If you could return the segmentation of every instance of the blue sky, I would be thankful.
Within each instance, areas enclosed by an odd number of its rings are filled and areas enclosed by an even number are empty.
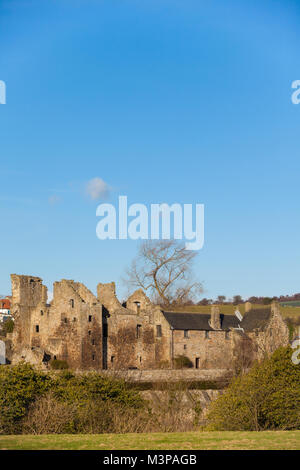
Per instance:
[[[98,176],[111,187],[110,201],[114,203],[121,194],[127,195],[129,203],[205,203],[205,245],[199,253],[195,269],[198,279],[204,283],[204,297],[243,295],[276,295],[299,292],[299,233],[300,107],[291,103],[291,83],[300,78],[300,6],[297,0],[248,1],[110,0],[43,0],[0,0],[0,77],[7,85],[7,104],[0,106],[0,148],[1,166],[0,205],[2,228],[0,235],[1,249],[0,294],[10,293],[10,272],[41,276],[50,289],[55,279],[68,278],[83,282],[94,291],[98,282],[117,281],[119,296],[123,294],[121,277],[137,251],[138,241],[98,240],[95,234],[97,201],[89,199],[85,191],[86,182]]]

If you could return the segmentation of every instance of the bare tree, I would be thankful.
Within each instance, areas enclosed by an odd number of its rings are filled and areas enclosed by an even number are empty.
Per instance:
[[[130,268],[126,272],[127,276],[125,281],[130,288],[141,288],[148,292],[153,300],[160,304],[169,305],[172,303],[184,304],[192,301],[197,294],[202,292],[202,284],[193,280],[192,269],[193,261],[197,253],[193,251],[186,250],[184,244],[178,242],[174,240],[160,240],[156,241],[146,241],[141,244],[137,256],[133,261]]]
[[[233,304],[236,305],[243,303],[243,300],[241,296],[239,295],[235,295],[233,298]]]
[[[234,366],[236,374],[245,373],[251,366],[255,358],[255,346],[252,340],[244,332],[238,339],[235,344],[233,352],[234,356]]]

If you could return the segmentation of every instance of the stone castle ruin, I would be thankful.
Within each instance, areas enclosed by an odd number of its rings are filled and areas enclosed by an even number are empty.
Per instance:
[[[99,283],[97,287],[97,297],[81,283],[63,279],[54,283],[53,300],[47,304],[47,289],[39,277],[12,274],[11,278],[12,282],[12,303],[11,310],[15,323],[14,331],[11,335],[11,362],[27,361],[34,364],[47,366],[50,360],[56,359],[66,361],[69,367],[76,370],[131,369],[150,370],[164,368],[172,369],[177,358],[182,355],[189,359],[191,367],[198,369],[230,369],[239,351],[239,345],[246,344],[251,346],[251,354],[255,357],[261,357],[288,343],[289,339],[288,329],[280,314],[278,305],[274,302],[269,308],[256,310],[248,303],[244,317],[233,315],[222,315],[218,306],[212,306],[210,314],[169,312],[152,303],[141,289],[133,293],[122,305],[116,296],[114,283],[103,284]]]

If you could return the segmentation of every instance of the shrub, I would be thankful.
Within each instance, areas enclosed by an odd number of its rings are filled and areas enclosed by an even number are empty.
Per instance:
[[[12,333],[14,329],[14,321],[11,319],[7,319],[3,324],[3,325],[2,329],[5,335],[8,333]]]
[[[201,406],[196,401],[194,407],[187,406],[186,398],[187,384],[183,382],[156,384],[159,399],[157,403],[147,401],[142,398],[139,392],[123,380],[102,376],[96,373],[76,374],[68,370],[62,370],[58,372],[43,373],[36,370],[29,364],[21,364],[16,366],[6,366],[0,369],[0,433],[14,434],[21,433],[45,434],[76,433],[117,433],[140,432],[179,431],[193,430],[198,426],[201,413]]]
[[[16,433],[20,432],[19,426],[22,419],[26,414],[30,405],[38,395],[41,395],[50,388],[51,379],[47,375],[37,371],[29,364],[22,363],[13,367],[6,366],[0,368],[0,433]]]
[[[45,395],[38,397],[35,401],[30,404],[27,416],[23,419],[22,432],[26,434],[53,434],[68,433],[73,427],[72,425],[75,419],[76,413],[76,408],[72,405],[60,402],[55,398],[52,392],[50,392]]]
[[[68,369],[68,363],[64,360],[62,360],[54,359],[50,361],[50,365],[53,370],[61,370]]]
[[[111,401],[130,407],[137,408],[142,407],[144,403],[138,391],[129,388],[124,380],[103,376],[97,373],[92,372],[85,374],[76,375],[68,371],[64,371],[54,378],[53,391],[56,397],[62,400],[70,403],[75,402],[82,404],[89,400],[95,400],[99,399],[103,401]]]
[[[289,340],[292,341],[297,334],[300,324],[300,319],[299,317],[295,317],[291,318],[292,317],[287,317],[285,320],[289,330]]]
[[[270,357],[265,359],[260,363],[256,363],[248,373],[235,379],[224,394],[211,404],[208,414],[208,429],[217,430],[242,430],[246,431],[272,429],[283,429],[287,430],[300,428],[300,365],[294,365],[291,359],[292,350],[289,346],[280,348]]]
[[[174,365],[176,369],[188,368],[192,368],[193,367],[193,363],[191,362],[189,358],[183,355],[180,355],[174,358]]]

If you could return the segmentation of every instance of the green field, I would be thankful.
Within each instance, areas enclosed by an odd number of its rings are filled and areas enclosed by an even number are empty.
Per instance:
[[[183,312],[200,313],[210,313],[211,309],[210,305],[205,306],[193,305],[189,305],[191,306],[179,307],[173,310],[179,312],[185,311]],[[292,317],[290,318],[300,317],[300,307],[284,307],[280,306],[280,311],[283,317],[283,318]],[[245,304],[241,304],[237,306],[231,304],[228,305],[220,305],[220,312],[225,315],[229,314],[233,314],[237,307],[242,314],[246,313],[245,312]],[[265,308],[269,306],[259,304],[255,305],[253,303],[253,308],[258,309]]]
[[[0,436],[0,449],[3,450],[182,450],[252,450],[256,449],[261,450],[300,450],[300,431],[265,431],[263,432],[194,432],[176,433],[122,434],[78,435],[20,435]]]

